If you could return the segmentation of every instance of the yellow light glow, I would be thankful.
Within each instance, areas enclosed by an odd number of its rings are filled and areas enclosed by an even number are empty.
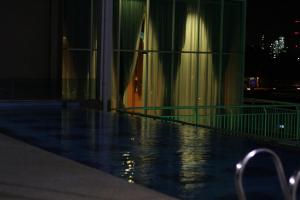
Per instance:
[[[133,183],[135,182],[131,179],[129,179],[128,181],[129,183]]]
[[[216,104],[218,86],[214,69],[213,63],[213,59],[211,54],[204,54],[182,53],[180,58],[180,62],[178,66],[178,71],[176,79],[175,88],[177,88],[175,91],[175,105],[194,105],[194,99],[197,99],[198,105]],[[188,13],[186,19],[185,26],[184,41],[182,51],[187,52],[211,52],[211,41],[208,28],[205,21],[197,10],[197,7],[190,5],[188,8]],[[175,114],[182,115],[189,115],[191,114],[189,110],[180,110]],[[194,92],[196,88],[198,88],[198,92]],[[199,81],[198,85],[194,84],[198,81]]]

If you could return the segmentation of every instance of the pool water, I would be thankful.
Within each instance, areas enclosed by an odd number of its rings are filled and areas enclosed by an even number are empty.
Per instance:
[[[178,198],[192,200],[198,199],[211,200],[232,200],[237,199],[234,186],[235,165],[246,153],[255,148],[262,147],[272,148],[281,158],[288,177],[300,167],[299,151],[260,143],[245,137],[229,136],[210,130],[186,125],[174,124],[146,118],[114,113],[104,113],[99,111],[82,109],[76,106],[63,109],[60,104],[38,105],[0,104],[0,132],[57,154],[123,178],[132,183],[137,183]],[[261,156],[255,161],[251,161],[245,173],[245,189],[249,199],[283,199],[280,190],[279,184],[271,158]]]

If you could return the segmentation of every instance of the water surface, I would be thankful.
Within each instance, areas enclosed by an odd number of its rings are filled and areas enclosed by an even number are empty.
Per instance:
[[[234,172],[235,165],[247,152],[258,147],[270,147],[281,157],[288,176],[300,167],[299,152],[265,144],[260,144],[253,140],[244,137],[228,136],[208,129],[178,124],[173,124],[146,118],[114,113],[103,113],[98,111],[81,109],[75,106],[63,110],[59,105],[27,105],[1,104],[0,109],[0,131],[10,136],[55,153],[123,178],[129,182],[141,184],[167,194],[183,199],[194,200],[198,199],[211,200],[236,199],[234,184]],[[255,163],[251,161],[245,176],[245,186],[249,199],[282,199],[279,185],[275,171],[270,158],[261,156]]]

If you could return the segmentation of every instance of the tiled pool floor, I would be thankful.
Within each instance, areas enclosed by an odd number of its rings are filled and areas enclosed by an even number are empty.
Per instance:
[[[6,134],[47,150],[123,178],[129,182],[135,182],[181,199],[203,199],[207,200],[218,199],[236,199],[234,187],[234,172],[235,164],[249,151],[258,147],[269,147],[265,144],[260,144],[247,138],[227,136],[202,128],[166,123],[149,119],[113,113],[103,113],[98,111],[75,108],[62,109],[58,106],[37,106],[17,107],[1,107],[0,118],[0,129]],[[247,193],[250,199],[282,199],[279,184],[270,158],[261,158],[255,162],[251,162],[249,168],[246,172],[245,183]],[[289,150],[273,146],[269,146],[278,153],[282,160],[288,176],[300,167],[299,151]]]

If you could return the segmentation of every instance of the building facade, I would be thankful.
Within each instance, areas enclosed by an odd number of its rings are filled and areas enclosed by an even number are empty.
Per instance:
[[[49,87],[49,94],[40,98],[55,98],[81,100],[98,100],[104,110],[112,108],[133,107],[232,104],[239,104],[242,100],[244,61],[245,20],[246,0],[75,0],[27,0],[24,6],[29,10],[32,17],[16,28],[14,34],[20,37],[19,30],[35,27],[31,32],[31,44],[39,44],[44,41],[44,45],[37,46],[36,51],[30,48],[30,42],[13,44],[36,53],[25,55],[28,62],[27,66],[23,62],[11,64],[17,69],[13,72],[8,72],[11,79],[18,79],[19,75],[15,73],[19,68],[40,71],[33,76],[24,74],[22,78],[27,79],[34,79],[42,74],[47,83],[44,87]],[[15,9],[16,13],[20,12],[13,4],[17,5],[24,0],[13,0],[8,10]],[[30,26],[24,29],[24,23]],[[38,35],[39,41],[33,41]],[[32,98],[39,97],[33,93]],[[8,9],[4,5],[2,10]],[[36,23],[33,19],[40,19]]]
[[[185,106],[227,104],[240,104],[242,99],[244,64],[245,16],[246,1],[228,0],[123,0],[114,2],[114,44],[112,106],[121,107]]]

